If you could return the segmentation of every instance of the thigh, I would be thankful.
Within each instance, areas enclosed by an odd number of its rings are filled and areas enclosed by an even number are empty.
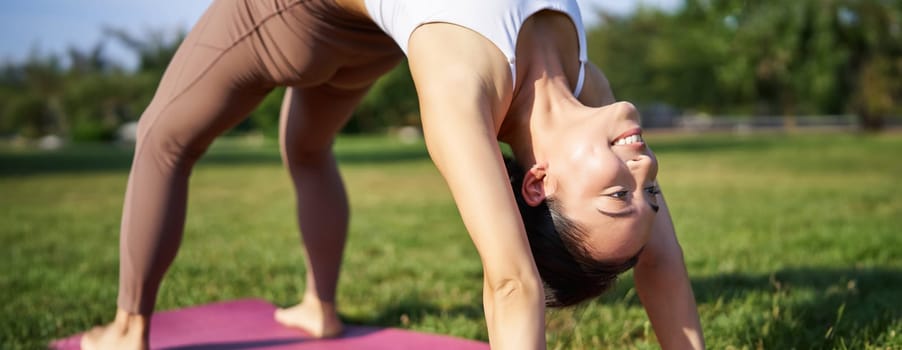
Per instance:
[[[381,77],[399,64],[403,58],[396,50],[389,50],[377,55],[355,57],[355,62],[338,66],[326,82],[312,86],[295,86],[288,89],[283,102],[280,118],[280,139],[284,152],[308,152],[329,150],[335,136],[346,123],[354,110],[375,82]]]
[[[246,45],[239,44],[227,49],[213,48],[198,44],[199,33],[192,31],[179,48],[163,76],[153,99],[139,121],[138,140],[139,151],[146,142],[152,142],[170,153],[181,151],[201,153],[215,137],[243,120],[259,103],[272,88],[260,71],[251,48]]]
[[[280,120],[280,143],[284,154],[289,162],[300,161],[305,155],[320,154],[330,151],[333,142],[336,135],[351,116],[352,112],[369,89],[369,85],[352,89],[338,88],[327,84],[314,87],[293,87],[288,89],[283,102]]]

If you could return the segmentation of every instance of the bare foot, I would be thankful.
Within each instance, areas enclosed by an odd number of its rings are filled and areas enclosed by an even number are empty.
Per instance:
[[[129,313],[123,310],[117,310],[117,314],[115,320],[108,325],[96,327],[85,333],[82,338],[80,343],[81,349],[85,350],[106,349],[132,349],[145,350],[149,348],[148,343],[148,318],[144,316]]]
[[[315,338],[331,338],[339,336],[343,330],[343,325],[338,317],[334,304],[330,303],[326,303],[305,298],[302,303],[292,307],[276,310],[275,315],[276,321],[287,327],[300,329],[308,333]]]

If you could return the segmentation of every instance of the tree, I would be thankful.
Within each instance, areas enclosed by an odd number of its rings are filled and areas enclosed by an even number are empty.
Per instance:
[[[108,27],[103,30],[105,35],[117,41],[135,53],[139,57],[138,71],[143,72],[150,72],[161,76],[171,60],[186,35],[185,31],[179,31],[174,35],[167,35],[166,31],[154,30],[148,31],[143,39],[135,36],[123,29]]]
[[[865,0],[855,1],[847,0],[838,8],[840,21],[839,33],[845,45],[849,47],[851,52],[846,79],[852,94],[850,109],[857,114],[863,127],[868,130],[877,130],[882,129],[888,116],[902,114],[902,4],[897,1]]]
[[[64,113],[60,99],[63,90],[64,70],[58,56],[52,55],[44,55],[34,49],[26,62],[20,65],[8,64],[2,68],[3,74],[2,82],[5,88],[0,89],[4,96],[0,100],[4,102],[0,110],[1,126],[8,131],[14,131],[26,137],[38,137],[62,132],[64,127]]]
[[[406,59],[376,82],[354,112],[351,119],[342,131],[348,133],[381,131],[387,127],[394,126],[419,125],[417,95]]]
[[[683,7],[673,12],[645,9],[624,17],[604,16],[604,23],[590,32],[590,55],[607,73],[617,96],[642,103],[665,102],[682,108],[717,114],[730,113],[784,116],[787,125],[793,125],[795,116],[801,114],[828,114],[855,113],[865,129],[879,129],[886,117],[899,113],[902,99],[902,3],[883,0],[800,0],[789,2],[777,0],[687,0]]]

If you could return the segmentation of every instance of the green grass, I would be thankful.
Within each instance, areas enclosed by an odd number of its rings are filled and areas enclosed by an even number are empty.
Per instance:
[[[902,349],[902,161],[902,137],[898,134],[872,136],[840,134],[796,135],[649,135],[661,163],[660,180],[675,220],[696,295],[709,349]],[[81,146],[53,152],[0,149],[0,348],[42,348],[48,341],[109,321],[115,308],[119,217],[131,150],[101,146]],[[383,137],[347,137],[336,145],[351,199],[352,221],[339,295],[342,317],[350,323],[398,327],[486,340],[481,301],[481,267],[445,185],[420,144],[405,145]],[[303,258],[293,216],[292,188],[273,145],[247,145],[231,140],[218,143],[193,171],[186,235],[181,250],[160,291],[158,311],[226,299],[260,297],[285,306],[296,302],[303,286]],[[653,333],[627,274],[618,286],[601,300],[574,309],[549,311],[547,333],[550,349],[657,348]]]

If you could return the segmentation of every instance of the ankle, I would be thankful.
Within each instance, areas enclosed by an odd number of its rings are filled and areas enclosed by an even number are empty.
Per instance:
[[[326,302],[313,298],[304,298],[299,307],[308,311],[323,318],[323,320],[331,320],[338,319],[338,312],[334,302]]]
[[[149,316],[129,312],[122,309],[118,309],[114,320],[112,324],[117,330],[123,334],[133,334],[135,331],[143,337],[147,336],[149,329]]]
[[[302,299],[301,303],[307,305],[312,306],[326,310],[327,309],[335,309],[336,305],[335,300],[325,300],[321,298],[317,295],[313,293],[305,293]]]

